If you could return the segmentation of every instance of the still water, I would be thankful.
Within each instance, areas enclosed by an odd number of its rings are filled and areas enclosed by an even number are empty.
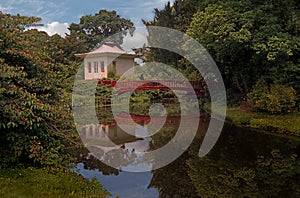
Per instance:
[[[141,153],[157,149],[169,142],[176,132],[180,118],[170,118],[165,121],[162,130],[150,137],[138,138],[128,134],[117,125],[114,120],[105,117],[98,125],[83,125],[80,135],[88,145],[92,145],[100,150],[95,156],[113,160],[117,152],[121,150],[121,166],[117,169],[109,167],[94,157],[90,150],[81,151],[77,165],[73,170],[89,179],[96,178],[114,197],[118,196],[122,198],[153,198],[160,197],[164,198],[214,197],[300,197],[300,139],[275,135],[236,127],[228,123],[224,127],[221,135],[213,149],[207,156],[200,158],[197,155],[210,119],[200,119],[198,132],[189,148],[177,160],[162,168],[146,172],[135,173],[123,171],[124,167],[133,166],[138,169],[135,159],[140,157]],[[130,123],[129,119],[125,119],[127,125],[137,134],[147,135],[149,117],[142,116],[133,118],[135,123]],[[108,137],[116,146],[100,147],[96,142],[102,142]],[[139,164],[139,166],[146,166],[150,164]],[[185,126],[187,131],[189,126]]]

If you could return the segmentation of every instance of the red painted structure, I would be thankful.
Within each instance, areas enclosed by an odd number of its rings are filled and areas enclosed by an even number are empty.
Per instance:
[[[117,83],[117,81],[108,79],[98,80],[98,84],[104,85],[106,86],[113,87],[117,89],[117,93],[122,94],[122,93],[131,92],[137,90],[145,90],[143,91],[150,90],[175,90],[184,91],[192,93],[194,92],[199,96],[205,96],[206,94],[206,88],[207,88],[206,84],[202,81],[191,81],[169,80],[148,80],[122,81]]]

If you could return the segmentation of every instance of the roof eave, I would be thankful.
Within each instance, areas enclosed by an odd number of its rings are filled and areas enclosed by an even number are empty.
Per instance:
[[[139,58],[140,56],[135,54],[119,53],[107,52],[103,52],[105,53],[87,53],[79,54],[75,54],[76,57],[82,58],[86,58],[88,56],[95,56],[99,55],[106,56],[112,55],[111,56],[121,57],[121,56],[125,58]]]

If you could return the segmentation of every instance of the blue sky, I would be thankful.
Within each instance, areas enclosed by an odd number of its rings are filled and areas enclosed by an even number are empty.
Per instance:
[[[154,8],[162,9],[169,0],[153,0],[149,1],[141,0],[0,0],[0,9],[3,13],[18,14],[28,16],[37,16],[42,18],[45,25],[42,29],[50,34],[58,33],[62,35],[66,32],[69,24],[73,22],[78,23],[81,16],[89,14],[95,14],[101,9],[112,10],[116,10],[119,15],[134,22],[136,27],[142,27],[141,19],[151,20],[154,16],[153,12]]]

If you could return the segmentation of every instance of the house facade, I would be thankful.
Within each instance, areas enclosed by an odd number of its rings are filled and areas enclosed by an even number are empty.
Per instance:
[[[116,75],[121,75],[130,69],[134,67],[134,59],[138,57],[133,54],[129,54],[119,48],[115,46],[114,47],[104,44],[92,52],[80,54],[75,54],[76,57],[84,58],[84,79],[87,80],[106,78],[108,78],[109,71],[113,72],[115,76]]]

